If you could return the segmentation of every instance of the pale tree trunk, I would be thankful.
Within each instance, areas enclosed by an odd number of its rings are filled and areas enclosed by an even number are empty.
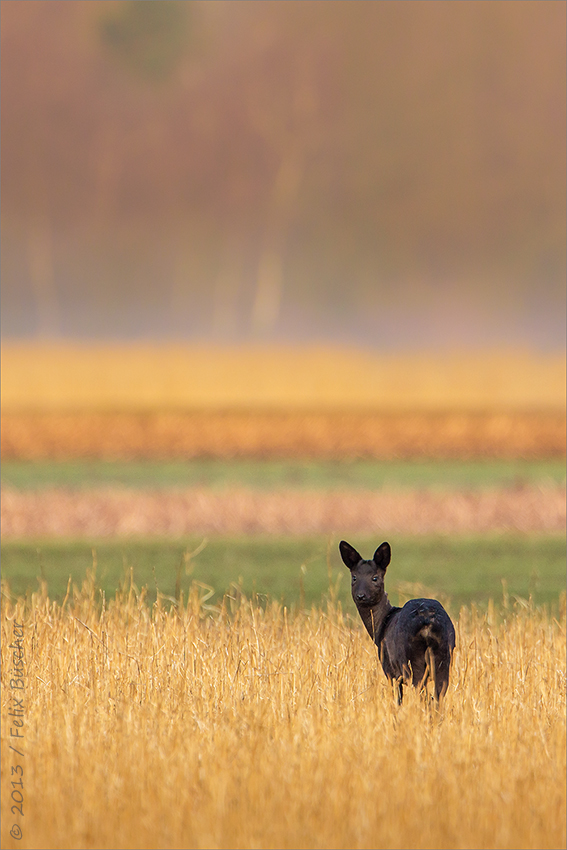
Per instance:
[[[52,227],[46,216],[31,222],[28,231],[28,262],[30,278],[34,295],[37,315],[37,333],[39,337],[45,339],[57,337],[59,333],[59,313],[54,278]]]
[[[258,265],[255,295],[252,308],[252,329],[255,335],[261,336],[270,333],[276,325],[280,314],[283,286],[283,259],[287,234],[293,215],[293,210],[297,200],[303,174],[303,158],[298,150],[292,148],[283,155],[272,189],[263,245],[261,249]]]
[[[173,261],[172,265],[169,304],[169,310],[170,320],[174,328],[180,317],[187,313],[191,308],[190,294],[193,288],[195,271],[191,247],[190,226],[188,222],[182,229],[174,243],[172,254]]]
[[[50,211],[48,173],[41,156],[41,141],[30,137],[27,141],[28,149],[27,193],[30,206],[34,213],[29,218],[26,237],[27,266],[33,295],[36,314],[36,333],[40,338],[47,339],[59,336],[60,329],[59,325],[60,319],[54,271],[53,227]]]
[[[195,230],[195,223],[187,220],[181,227],[172,244],[172,262],[169,305],[170,321],[173,327],[179,324],[180,317],[195,313],[194,294],[204,278],[209,278],[211,270],[203,265],[202,250],[202,242]],[[242,249],[238,239],[226,236],[224,240],[218,270],[212,280],[212,314],[209,327],[213,336],[219,339],[234,336],[238,328],[238,298],[242,275]]]
[[[262,336],[269,333],[275,326],[279,317],[282,296],[283,280],[283,268],[282,251],[277,249],[269,249],[265,247],[260,257],[257,274],[255,295],[251,314],[252,329],[255,336]]]
[[[233,236],[227,235],[219,269],[213,285],[213,299],[212,332],[214,337],[220,340],[233,337],[238,331],[238,300],[241,286],[243,261],[243,243],[240,233]]]
[[[250,118],[256,130],[279,156],[279,164],[269,196],[263,240],[259,256],[251,318],[252,328],[254,336],[267,336],[273,331],[279,319],[284,285],[284,257],[288,232],[293,220],[309,153],[316,144],[316,94],[309,69],[299,63],[297,71],[297,84],[293,92],[287,115],[273,111],[273,105],[267,97],[263,99],[264,106],[249,104]]]

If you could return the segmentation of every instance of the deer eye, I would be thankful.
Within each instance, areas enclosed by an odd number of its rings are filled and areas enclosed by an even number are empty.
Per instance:
[[[356,576],[353,575],[352,578],[352,583],[354,584],[356,581]]]
[[[378,580],[378,576],[373,576],[372,579],[373,582],[377,582]]]

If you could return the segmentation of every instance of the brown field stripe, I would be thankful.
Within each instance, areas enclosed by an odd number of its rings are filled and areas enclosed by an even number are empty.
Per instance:
[[[1,417],[2,460],[73,459],[154,459],[218,457],[341,458],[362,457],[381,459],[458,458],[517,458],[537,459],[565,457],[565,412],[409,413],[361,413],[290,412],[200,411],[196,412],[130,413],[6,413]]]

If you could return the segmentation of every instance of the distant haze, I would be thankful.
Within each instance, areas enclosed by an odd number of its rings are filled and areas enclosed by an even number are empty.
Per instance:
[[[530,347],[551,350],[565,347],[565,28],[565,3],[545,0],[510,2],[296,2],[137,0],[78,2],[3,0],[1,5],[2,141],[2,333],[5,338],[299,342],[331,341],[387,350],[455,347]]]

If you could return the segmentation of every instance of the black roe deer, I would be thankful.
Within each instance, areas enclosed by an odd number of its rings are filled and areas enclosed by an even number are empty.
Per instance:
[[[356,550],[344,540],[339,546],[342,559],[351,572],[352,580],[352,596],[365,627],[378,648],[380,660],[385,674],[396,687],[398,704],[402,703],[404,684],[411,684],[421,690],[432,680],[437,703],[443,698],[448,686],[452,655],[455,645],[455,631],[452,622],[444,608],[437,600],[421,598],[409,600],[402,608],[392,606],[384,589],[384,578],[391,556],[390,546],[386,541],[376,549],[372,560],[364,560]]]

